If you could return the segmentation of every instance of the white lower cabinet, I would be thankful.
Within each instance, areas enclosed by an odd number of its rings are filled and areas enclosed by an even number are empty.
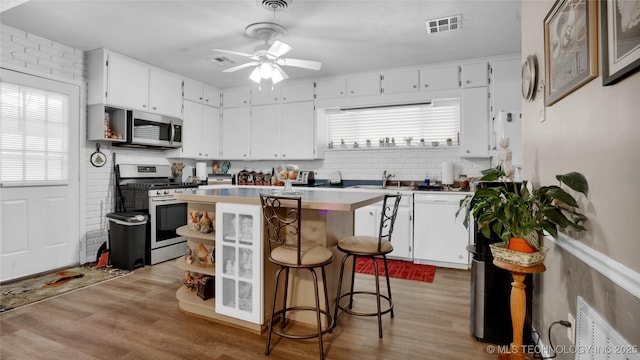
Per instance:
[[[264,320],[262,304],[263,295],[262,226],[260,206],[251,205],[216,203],[216,239],[215,262],[216,273],[215,292],[215,308],[217,313],[256,324],[262,324]]]
[[[414,194],[414,204],[415,212],[414,241],[414,262],[452,268],[469,269],[469,256],[466,248],[469,243],[470,233],[462,223],[463,217],[456,218],[455,214],[459,207],[459,202],[466,194],[452,194]]]
[[[404,260],[412,260],[413,232],[413,198],[412,194],[403,194],[402,198],[394,226],[391,242],[394,249],[387,257]],[[379,232],[380,219],[383,203],[380,202],[375,204],[363,207],[355,210],[355,223],[354,230],[356,235],[372,236],[377,237]]]

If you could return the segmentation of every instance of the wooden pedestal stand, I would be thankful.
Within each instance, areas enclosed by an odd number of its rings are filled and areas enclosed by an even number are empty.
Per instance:
[[[511,272],[513,279],[510,297],[510,303],[513,333],[513,340],[510,349],[510,353],[503,353],[498,356],[498,360],[523,360],[528,359],[523,352],[523,329],[526,310],[526,297],[524,280],[527,274],[544,272],[547,269],[543,263],[527,267],[512,264],[493,259],[493,263],[498,267],[507,270]]]

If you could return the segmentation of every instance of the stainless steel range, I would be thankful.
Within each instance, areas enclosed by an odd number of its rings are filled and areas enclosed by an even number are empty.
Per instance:
[[[194,191],[199,184],[172,182],[170,165],[152,165],[120,164],[116,167],[116,181],[117,185],[116,200],[116,211],[137,211],[147,213],[149,217],[146,245],[146,261],[149,266],[184,255],[187,248],[186,239],[177,235],[176,229],[187,224],[187,202],[175,200],[173,194]]]

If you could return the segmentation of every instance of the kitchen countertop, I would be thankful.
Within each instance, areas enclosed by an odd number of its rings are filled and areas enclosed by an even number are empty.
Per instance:
[[[294,189],[302,198],[302,208],[306,209],[323,210],[349,211],[381,201],[384,197],[384,192],[378,191],[346,191],[342,189],[327,189],[305,188],[297,187]],[[174,195],[176,199],[185,201],[196,202],[213,203],[217,202],[224,203],[230,203],[254,205],[260,205],[259,194],[277,195],[282,191],[283,187],[247,186],[221,186],[219,187],[195,190],[191,193],[183,193]]]

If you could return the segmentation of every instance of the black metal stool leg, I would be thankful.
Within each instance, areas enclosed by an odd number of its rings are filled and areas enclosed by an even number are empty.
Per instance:
[[[316,307],[316,315],[318,336],[320,359],[324,360],[324,354],[323,341],[322,330],[321,313],[318,284],[317,283],[317,275],[313,269],[308,269],[312,275],[314,286],[315,297]]]
[[[276,272],[275,284],[273,294],[273,299],[271,315],[269,321],[268,332],[268,336],[266,344],[265,356],[270,354],[270,344],[272,333],[273,319],[277,300],[277,296],[279,280],[281,272],[283,269],[281,266]]]
[[[376,295],[377,313],[379,332],[379,338],[383,338],[382,327],[381,309],[380,296],[379,275],[379,271],[376,257],[372,257],[372,261],[374,262],[374,271],[375,277]]]
[[[330,329],[328,333],[332,333],[333,329],[333,318],[329,315],[330,313],[329,301],[328,296],[327,288],[326,275],[325,268],[321,266],[321,271],[323,286],[324,295],[325,303],[325,307],[327,314],[327,328]]]
[[[353,305],[353,298],[355,279],[355,275],[357,256],[352,254],[348,255],[351,256],[353,260],[352,264],[351,283],[350,288],[350,292],[349,309],[352,309]]]
[[[341,267],[339,275],[338,287],[335,307],[333,321],[333,323],[334,329],[337,324],[338,315],[338,311],[340,307],[340,301],[342,293],[341,290],[342,286],[343,278],[345,263],[349,255],[345,255],[342,259],[341,263]]]
[[[383,255],[385,274],[386,275],[387,287],[388,295],[390,304],[392,304],[392,299],[390,283],[388,266],[387,261],[386,255]],[[391,307],[390,315],[392,319],[394,316],[393,306],[391,306]]]
[[[286,266],[285,275],[284,291],[283,306],[282,311],[281,326],[281,330],[282,328],[283,330],[286,325],[286,315],[287,307],[288,291],[288,287],[290,268]]]

